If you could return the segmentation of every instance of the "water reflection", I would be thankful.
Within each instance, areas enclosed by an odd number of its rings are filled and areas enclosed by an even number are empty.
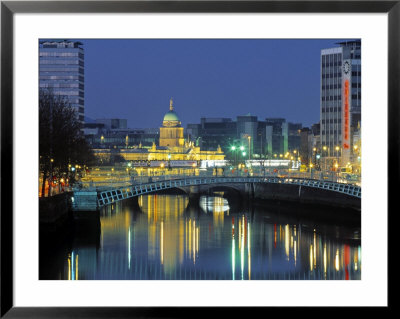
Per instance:
[[[341,279],[346,280],[361,279],[361,250],[359,236],[360,229],[292,220],[272,210],[251,207],[245,210],[230,206],[226,198],[216,195],[201,197],[198,206],[191,205],[187,196],[179,195],[153,195],[141,196],[138,200],[138,208],[128,202],[119,202],[105,208],[101,213],[101,225],[100,246],[75,244],[64,256],[64,269],[60,270],[61,279],[75,280],[90,279],[133,279],[213,280],[218,279],[231,280],[290,279],[302,280],[313,279]]]

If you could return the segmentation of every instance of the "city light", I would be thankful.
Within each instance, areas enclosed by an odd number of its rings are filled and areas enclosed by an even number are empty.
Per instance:
[[[94,222],[89,232],[82,232],[79,245],[72,233],[66,233],[66,240],[74,245],[49,246],[49,254],[41,254],[50,260],[39,260],[40,272],[54,279],[87,280],[109,279],[150,280],[319,280],[361,279],[361,105],[359,101],[361,64],[355,56],[361,54],[355,40],[342,40],[333,51],[312,46],[313,54],[306,63],[321,69],[308,87],[317,98],[317,106],[306,108],[296,103],[296,94],[288,94],[293,101],[289,103],[269,95],[267,104],[257,94],[265,91],[262,85],[247,82],[261,79],[250,75],[254,70],[265,74],[271,92],[280,91],[275,85],[285,85],[288,64],[279,63],[285,70],[282,74],[268,72],[251,64],[256,60],[258,64],[283,62],[289,41],[285,40],[285,51],[278,51],[278,60],[256,59],[241,60],[240,54],[233,58],[239,68],[245,67],[245,72],[227,80],[226,90],[215,99],[208,90],[219,85],[213,82],[218,77],[219,67],[208,70],[209,64],[195,54],[211,51],[222,57],[244,51],[258,54],[262,40],[248,51],[244,40],[242,50],[217,51],[227,42],[223,40],[216,50],[213,46],[216,41],[207,41],[207,47],[202,48],[202,40],[185,47],[185,40],[171,43],[170,49],[177,61],[184,54],[201,72],[174,71],[174,66],[167,63],[161,69],[159,65],[167,60],[155,49],[150,59],[141,51],[139,38],[130,49],[129,41],[111,43],[110,49],[93,52],[91,46],[84,47],[89,61],[84,61],[83,48],[69,47],[66,55],[89,74],[93,64],[108,61],[113,64],[116,56],[108,56],[123,50],[131,61],[139,61],[144,67],[134,69],[131,62],[121,61],[122,69],[115,63],[115,72],[99,82],[114,86],[116,76],[122,71],[133,72],[140,78],[149,74],[159,74],[173,84],[176,79],[185,79],[181,92],[200,91],[202,95],[177,96],[177,109],[170,99],[169,112],[156,105],[168,93],[130,81],[120,82],[134,92],[139,91],[134,102],[121,100],[118,89],[112,98],[99,89],[95,98],[111,100],[111,104],[104,100],[100,109],[83,90],[96,84],[97,79],[87,78],[88,86],[82,86],[83,78],[78,76],[75,85],[81,97],[88,97],[87,110],[74,104],[81,114],[78,138],[86,139],[87,145],[72,146],[59,140],[56,130],[65,131],[62,125],[54,125],[51,114],[51,129],[42,143],[54,142],[47,153],[40,155],[39,197],[58,195],[51,198],[40,198],[40,210],[49,206],[55,217],[64,211],[52,201],[68,204],[65,217],[59,219],[61,223],[69,217],[74,224]],[[66,40],[52,40],[39,58],[42,70],[61,69],[65,59],[61,56],[54,57]],[[39,72],[40,88],[55,86],[60,93],[59,82],[48,82],[47,78],[56,77],[49,72]],[[350,209],[353,223],[349,234],[345,223]],[[247,80],[239,86],[228,82],[244,76]],[[274,41],[273,50],[279,50],[279,41]],[[87,119],[83,114],[94,115],[93,119]],[[331,59],[325,52],[335,52]],[[170,40],[162,40],[163,48]],[[40,214],[47,218],[48,212],[44,211]],[[118,119],[121,113],[128,119]],[[346,62],[351,73],[345,71]],[[241,114],[235,113],[241,105]],[[51,205],[42,205],[47,199]],[[91,60],[96,53],[100,58]]]

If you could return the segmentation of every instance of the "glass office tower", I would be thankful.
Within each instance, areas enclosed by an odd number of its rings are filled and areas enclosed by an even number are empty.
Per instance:
[[[338,47],[321,50],[321,78],[320,111],[321,154],[326,160],[326,169],[330,169],[336,160],[340,166],[350,161],[353,145],[353,135],[361,120],[361,40],[354,41],[347,41],[338,43]]]
[[[82,47],[82,43],[77,41],[63,40],[41,40],[39,43],[39,84],[40,88],[50,88],[55,95],[61,95],[66,97],[71,105],[76,111],[77,116],[82,125],[84,122],[84,51]]]

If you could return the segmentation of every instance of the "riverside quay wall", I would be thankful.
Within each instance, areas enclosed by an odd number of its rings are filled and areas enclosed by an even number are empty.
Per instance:
[[[294,202],[298,202],[304,204],[324,205],[329,206],[343,208],[353,209],[357,211],[361,211],[361,199],[342,193],[324,189],[309,187],[301,185],[260,183],[253,183],[246,185],[246,191],[252,198],[263,200],[274,200]]]
[[[39,219],[40,231],[45,231],[54,232],[65,225],[68,221],[72,214],[71,209],[70,200],[72,193],[67,192],[59,194],[49,197],[39,198]]]

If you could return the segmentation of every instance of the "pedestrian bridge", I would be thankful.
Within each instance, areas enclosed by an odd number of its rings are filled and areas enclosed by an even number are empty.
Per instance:
[[[326,181],[312,179],[296,178],[262,177],[254,177],[248,176],[246,177],[188,177],[159,181],[144,182],[117,187],[111,184],[110,187],[104,186],[101,188],[85,188],[78,190],[74,190],[72,199],[71,197],[73,211],[86,211],[97,210],[105,206],[122,200],[156,192],[162,190],[176,188],[187,189],[188,187],[205,185],[214,186],[227,186],[235,184],[271,184],[294,185],[299,186],[299,195],[300,197],[301,187],[319,189],[344,194],[356,199],[361,199],[361,187],[356,185]]]

